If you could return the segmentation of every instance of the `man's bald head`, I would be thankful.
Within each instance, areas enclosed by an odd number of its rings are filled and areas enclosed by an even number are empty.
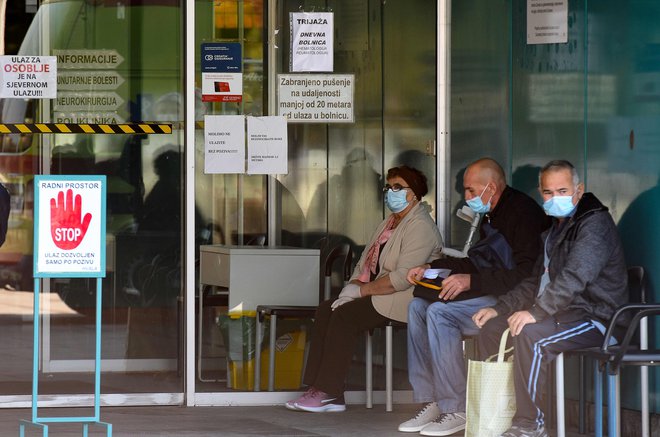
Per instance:
[[[465,199],[468,200],[481,195],[484,204],[491,202],[491,210],[495,207],[502,193],[506,187],[506,180],[504,172],[501,166],[494,160],[490,158],[482,158],[468,165],[464,175],[464,189]]]
[[[484,185],[491,183],[495,184],[501,193],[506,185],[506,178],[503,170],[499,163],[490,158],[482,158],[476,161],[475,161],[468,166],[465,173],[466,177],[471,172],[476,179],[476,180]]]

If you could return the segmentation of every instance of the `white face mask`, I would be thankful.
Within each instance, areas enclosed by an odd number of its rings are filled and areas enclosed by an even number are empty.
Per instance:
[[[554,196],[543,203],[543,208],[547,215],[559,218],[563,218],[569,216],[574,210],[576,206],[573,203],[573,198],[577,192],[572,195],[568,196]]]
[[[492,195],[488,202],[484,204],[481,197],[485,192],[488,186],[487,184],[484,189],[480,195],[466,201],[467,205],[476,213],[482,214],[486,213],[490,211],[491,205]]]
[[[406,189],[402,189],[396,192],[389,188],[386,193],[385,201],[386,205],[392,212],[397,213],[403,211],[410,204],[407,200],[407,193]]]

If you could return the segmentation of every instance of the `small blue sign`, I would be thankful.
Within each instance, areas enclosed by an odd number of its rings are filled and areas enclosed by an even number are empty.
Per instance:
[[[238,73],[242,72],[242,52],[240,43],[203,43],[201,46],[201,73],[207,72]]]

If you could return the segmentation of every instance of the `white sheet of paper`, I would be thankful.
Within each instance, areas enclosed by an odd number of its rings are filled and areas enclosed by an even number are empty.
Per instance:
[[[248,145],[248,155],[247,170],[248,174],[288,174],[288,146],[287,125],[286,118],[281,116],[267,116],[265,117],[247,117]]]
[[[333,72],[334,47],[333,22],[334,14],[330,12],[296,12],[290,14],[290,37],[291,43],[290,60],[290,72]]]
[[[353,74],[294,74],[286,75],[282,74],[277,77],[278,89],[278,115],[285,116],[289,123],[354,123],[354,90],[355,78]]]
[[[57,56],[13,56],[0,56],[0,98],[27,99],[54,99],[57,95]]]
[[[556,0],[551,2],[539,0],[527,0],[527,44],[567,43],[568,39],[568,0]]]
[[[425,270],[423,277],[429,279],[434,279],[439,277],[442,278],[447,278],[451,273],[451,269],[442,269],[444,268],[434,269],[430,268]]]
[[[242,115],[204,115],[204,145],[205,149],[204,162],[204,173],[207,174],[245,173],[245,117]]]

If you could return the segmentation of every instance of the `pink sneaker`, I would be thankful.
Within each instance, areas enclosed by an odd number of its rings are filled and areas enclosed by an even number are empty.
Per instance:
[[[297,408],[295,404],[302,401],[308,397],[312,396],[317,390],[313,387],[309,387],[300,397],[286,402],[285,407],[290,410],[297,411],[301,411],[301,410]]]
[[[293,405],[299,410],[310,412],[342,412],[346,410],[345,403],[343,396],[338,397],[334,397],[314,388],[310,388],[305,394],[295,401]]]

